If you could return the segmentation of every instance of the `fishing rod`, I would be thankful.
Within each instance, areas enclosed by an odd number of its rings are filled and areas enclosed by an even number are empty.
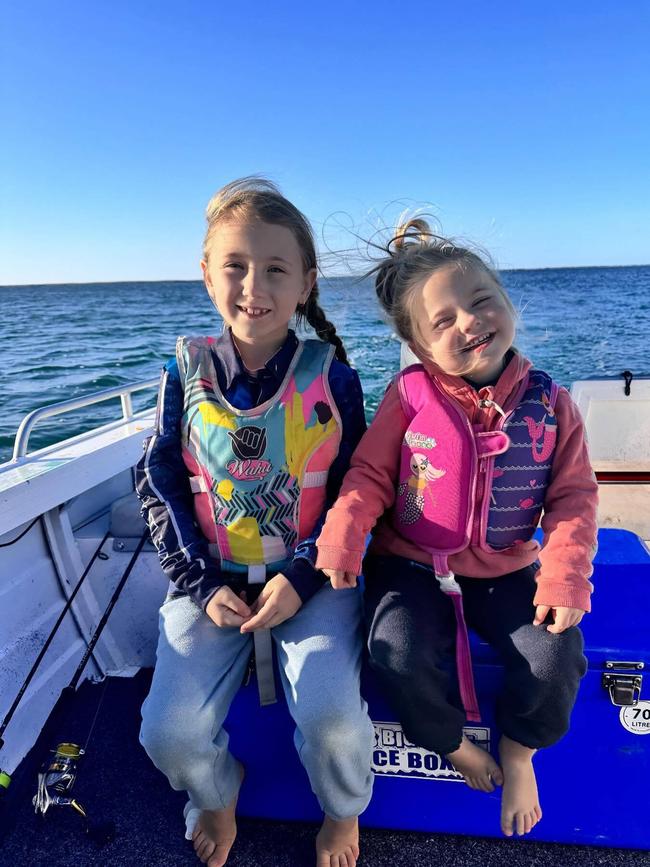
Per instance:
[[[32,801],[37,813],[44,815],[53,806],[69,806],[84,819],[86,833],[99,843],[108,842],[115,834],[113,823],[91,824],[84,807],[72,796],[72,789],[76,780],[78,760],[84,755],[92,734],[104,696],[103,691],[84,747],[69,742],[59,743],[54,752],[54,758],[44,766],[38,776],[38,790]],[[127,566],[118,583],[69,684],[62,691],[51,715],[51,719],[59,715],[68,698],[74,693],[84,669],[103,630],[148,537],[148,529],[142,535]]]
[[[79,579],[72,593],[68,598],[55,623],[18,692],[12,704],[5,715],[0,726],[0,751],[3,747],[5,742],[3,736],[22,699],[24,694],[36,673],[63,620],[70,609],[75,598],[91,569],[96,559],[102,559],[108,556],[101,551],[110,534],[110,530],[103,537]],[[0,796],[6,791],[10,783],[11,777],[0,769]],[[7,544],[15,544],[25,533],[21,535]]]
[[[112,595],[107,607],[98,624],[70,683],[63,691],[74,692],[78,683],[80,677],[88,661],[125,584],[146,542],[149,535],[149,531],[147,528],[143,533],[125,570]]]
[[[101,550],[111,532],[107,532],[97,547],[73,591],[59,615],[53,627],[0,726],[0,749],[5,742],[2,736],[15,713],[31,681],[35,675],[64,618],[92,567],[95,560],[108,557]],[[136,548],[95,630],[70,683],[62,691],[49,718],[55,718],[66,698],[75,691],[77,684],[125,584],[146,541],[148,531],[145,531]],[[11,782],[11,776],[0,769],[0,798],[5,794]]]

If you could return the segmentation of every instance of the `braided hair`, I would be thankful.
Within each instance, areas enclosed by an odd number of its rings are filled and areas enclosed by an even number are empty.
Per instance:
[[[297,325],[306,320],[313,329],[319,338],[335,346],[335,357],[344,364],[349,365],[347,354],[342,341],[336,333],[335,327],[327,318],[319,303],[317,282],[315,283],[305,304],[299,304],[296,311]]]

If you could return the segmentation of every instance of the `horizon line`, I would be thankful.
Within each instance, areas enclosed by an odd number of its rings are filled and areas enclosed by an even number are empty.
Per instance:
[[[24,283],[10,283],[0,284],[0,289],[9,288],[19,288],[57,286],[82,286],[128,284],[181,283],[203,283],[202,278],[167,278],[149,279],[89,280],[62,281],[53,283],[32,282]],[[613,269],[650,267],[650,263],[634,263],[622,265],[565,265],[530,267],[496,268],[497,273],[511,273],[523,271],[579,270],[596,269]],[[365,274],[336,274],[326,275],[319,275],[319,279],[363,279]]]

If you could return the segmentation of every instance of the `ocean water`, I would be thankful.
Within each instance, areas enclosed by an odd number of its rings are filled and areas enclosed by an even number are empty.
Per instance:
[[[200,282],[150,282],[0,287],[0,462],[10,458],[16,431],[24,415],[38,407],[122,384],[157,376],[163,363],[173,354],[177,335],[219,333],[221,322]],[[566,387],[578,379],[618,375],[626,368],[638,375],[650,376],[650,266],[525,270],[503,272],[502,278],[520,315],[516,345]],[[358,370],[364,390],[368,419],[373,415],[387,383],[399,365],[399,344],[382,318],[370,281],[345,277],[320,280],[322,304],[343,339],[352,362]],[[119,400],[46,421],[35,428],[30,440],[30,451],[119,416]],[[134,401],[136,408],[154,400],[153,390]]]

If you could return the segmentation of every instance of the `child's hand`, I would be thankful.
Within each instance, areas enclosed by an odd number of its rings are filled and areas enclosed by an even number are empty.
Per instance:
[[[239,598],[230,587],[223,585],[213,594],[204,611],[216,625],[222,627],[227,626],[238,627],[251,616],[252,611],[243,599],[244,593]]]
[[[321,569],[321,571],[330,579],[332,587],[336,590],[352,588],[357,586],[357,577],[354,573],[338,570]]]
[[[302,604],[302,600],[287,578],[279,572],[265,584],[259,596],[251,608],[253,616],[242,625],[240,631],[244,634],[258,629],[269,628],[276,626],[293,616],[300,608]]]
[[[585,612],[580,609],[568,607],[537,605],[536,612],[533,624],[538,625],[542,624],[551,610],[553,622],[546,627],[549,632],[556,633],[561,633],[570,627],[578,624],[582,619]]]

